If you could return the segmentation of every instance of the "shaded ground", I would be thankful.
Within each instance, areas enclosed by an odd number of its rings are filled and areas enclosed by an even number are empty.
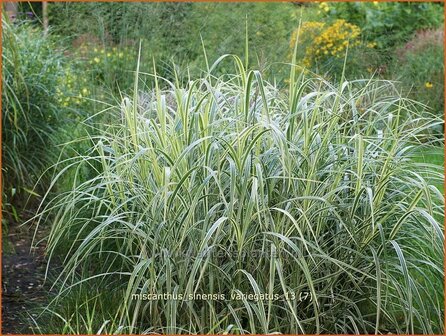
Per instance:
[[[32,309],[47,302],[48,298],[49,284],[44,282],[46,263],[44,256],[44,244],[39,244],[39,247],[31,249],[32,238],[35,230],[28,225],[20,227],[18,223],[14,222],[10,222],[8,226],[8,232],[3,234],[2,273],[2,334],[16,334],[33,333],[31,327],[35,325],[33,320],[37,315]],[[37,234],[37,240],[44,236],[44,233],[41,229]]]

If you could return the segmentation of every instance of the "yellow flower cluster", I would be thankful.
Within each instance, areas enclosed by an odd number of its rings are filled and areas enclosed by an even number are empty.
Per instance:
[[[56,95],[58,103],[65,107],[69,106],[71,102],[79,106],[83,102],[82,98],[87,97],[90,93],[90,91],[87,86],[88,86],[87,78],[79,78],[69,67],[65,71],[65,75],[58,83],[56,90]]]
[[[359,27],[344,20],[340,19],[330,25],[320,22],[307,22],[302,25],[298,33],[296,30],[291,37],[291,47],[293,48],[298,36],[299,38],[299,44],[302,43],[305,47],[305,56],[303,59],[303,65],[309,67],[317,61],[325,57],[343,57],[344,54],[347,47],[357,46],[361,43],[359,37],[360,37],[361,31]]]
[[[301,43],[303,38],[304,42],[307,42],[313,40],[318,36],[325,25],[325,23],[321,22],[310,21],[308,22],[304,22],[300,28],[301,29],[296,29],[292,34],[291,38],[290,43],[291,48],[294,48],[294,44],[296,43],[297,38],[299,38],[299,43]]]
[[[329,5],[325,2],[321,2],[319,5],[320,10],[324,11],[325,12],[329,12],[330,10],[330,9]]]
[[[109,49],[109,50],[102,48],[99,49],[94,47],[91,51],[84,47],[81,51],[86,54],[88,54],[89,64],[99,64],[103,62],[116,62],[119,60],[123,60],[124,56],[128,56],[129,52],[126,47],[124,51],[120,51],[115,47]]]

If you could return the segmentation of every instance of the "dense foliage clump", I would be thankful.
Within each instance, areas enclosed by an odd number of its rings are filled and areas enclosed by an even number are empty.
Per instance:
[[[2,59],[2,190],[4,198],[4,207],[11,202],[13,198],[27,193],[26,190],[32,190],[39,177],[49,165],[57,159],[52,148],[57,143],[56,139],[62,124],[66,123],[68,118],[66,113],[59,108],[63,105],[58,101],[58,83],[64,79],[64,59],[62,53],[57,50],[57,45],[52,38],[43,36],[41,29],[26,24],[14,27],[10,25],[3,20],[2,33],[3,48]]]
[[[108,313],[116,317],[106,330],[125,332],[205,333],[210,332],[281,333],[438,333],[442,331],[443,301],[442,249],[443,196],[422,176],[441,181],[441,167],[416,165],[411,158],[412,144],[425,139],[427,130],[443,121],[419,114],[420,105],[399,95],[391,82],[374,80],[346,82],[335,85],[319,78],[296,73],[293,65],[287,90],[281,90],[263,79],[260,72],[246,70],[240,58],[234,57],[238,72],[215,78],[211,72],[225,56],[212,66],[210,74],[183,87],[156,77],[155,90],[142,101],[136,84],[134,96],[126,98],[112,111],[113,117],[105,130],[91,137],[91,150],[62,164],[79,171],[83,166],[94,167],[94,176],[50,201],[41,215],[54,214],[49,243],[50,254],[65,249],[66,263],[59,277],[61,299],[67,291],[101,279],[101,283],[112,283],[116,291],[115,304]],[[235,299],[236,294],[270,294],[265,300]],[[215,300],[187,300],[197,294],[225,295]],[[162,293],[176,295],[146,300],[137,299]]]

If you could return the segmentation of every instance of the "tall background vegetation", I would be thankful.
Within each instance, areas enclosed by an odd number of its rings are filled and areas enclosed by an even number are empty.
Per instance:
[[[24,24],[18,27],[12,27],[10,23],[3,22],[2,85],[2,178],[3,208],[8,207],[8,213],[18,215],[12,203],[14,199],[22,201],[26,195],[33,192],[34,185],[42,173],[58,157],[52,147],[57,145],[57,138],[61,129],[61,125],[71,120],[68,109],[63,110],[57,100],[57,90],[58,84],[63,78],[65,60],[53,37],[43,38],[42,33],[39,29],[28,24]]]

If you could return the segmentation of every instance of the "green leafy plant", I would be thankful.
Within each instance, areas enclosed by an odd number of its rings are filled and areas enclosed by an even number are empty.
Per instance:
[[[124,97],[120,105],[105,112],[113,117],[102,132],[92,129],[90,150],[61,162],[60,176],[71,169],[78,171],[87,165],[97,172],[87,181],[74,180],[72,189],[51,199],[39,214],[40,221],[52,215],[48,256],[65,249],[65,262],[56,282],[60,287],[59,300],[75,288],[81,288],[91,281],[114,283],[115,292],[110,294],[120,303],[109,307],[109,314],[121,333],[374,333],[442,333],[444,312],[443,271],[443,196],[431,182],[443,180],[442,167],[415,163],[410,155],[429,129],[443,121],[427,114],[420,114],[421,105],[399,95],[392,82],[371,80],[331,83],[307,73],[299,73],[292,64],[288,89],[279,88],[263,79],[259,71],[247,70],[247,60],[225,55],[210,66],[207,74],[185,86],[165,80],[153,72],[154,88],[143,94],[140,89],[137,70],[133,97]],[[220,77],[212,75],[218,66],[231,58],[238,70]],[[217,295],[215,299],[187,299],[202,294]],[[144,295],[169,295],[143,300]],[[259,300],[246,298],[243,294],[254,294]]]
[[[3,206],[12,205],[15,199],[27,194],[36,194],[32,190],[40,175],[57,157],[52,147],[57,143],[56,139],[58,131],[62,125],[67,123],[67,110],[63,110],[57,99],[57,88],[59,81],[63,79],[64,69],[62,53],[56,50],[56,44],[51,37],[44,37],[42,31],[35,27],[26,24],[12,26],[3,18],[2,89],[2,182]],[[14,205],[11,210],[15,212]]]

